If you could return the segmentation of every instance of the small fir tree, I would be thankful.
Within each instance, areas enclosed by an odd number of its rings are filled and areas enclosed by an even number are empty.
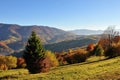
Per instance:
[[[34,67],[32,66],[37,64],[38,64],[40,60],[42,60],[45,56],[45,50],[42,45],[40,39],[33,30],[32,33],[28,40],[27,44],[25,48],[24,55],[23,56],[26,62],[28,70],[30,71],[28,72],[34,73],[38,73],[40,70],[39,71],[37,65],[36,67],[34,66]]]

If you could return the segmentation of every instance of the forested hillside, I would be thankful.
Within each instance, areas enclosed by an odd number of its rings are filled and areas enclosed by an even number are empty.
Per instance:
[[[24,48],[25,44],[26,44],[27,40],[30,35],[31,32],[34,31],[36,32],[39,37],[40,35],[41,40],[43,44],[51,43],[55,43],[67,40],[71,40],[76,38],[76,35],[73,34],[59,29],[46,26],[39,26],[35,25],[27,26],[22,26],[15,24],[5,24],[1,23],[0,26],[0,52],[6,54],[8,53],[6,52],[10,52],[11,53],[15,51],[16,50],[18,51],[19,50],[23,48]]]
[[[95,39],[91,38],[87,38],[83,37],[85,38],[73,40],[58,42],[60,43],[49,44],[45,45],[45,49],[52,50],[50,51],[57,52],[66,51],[70,49],[80,47],[84,47],[91,43],[97,43],[98,42],[98,38]]]

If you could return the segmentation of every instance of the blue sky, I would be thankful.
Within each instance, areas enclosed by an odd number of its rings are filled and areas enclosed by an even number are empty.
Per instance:
[[[120,29],[120,0],[0,0],[0,23],[21,24],[19,25],[41,25],[55,27],[61,29],[67,30],[80,29],[105,29],[109,26],[114,25],[116,25],[116,28]]]

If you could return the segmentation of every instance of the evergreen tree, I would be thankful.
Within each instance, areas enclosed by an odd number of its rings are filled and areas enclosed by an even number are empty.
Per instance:
[[[36,73],[37,69],[36,70],[35,66],[32,66],[38,63],[39,61],[45,57],[45,50],[42,45],[40,39],[36,34],[34,31],[33,31],[31,35],[28,40],[27,44],[24,51],[24,55],[23,56],[26,62],[28,70],[30,71],[28,72],[35,73]]]

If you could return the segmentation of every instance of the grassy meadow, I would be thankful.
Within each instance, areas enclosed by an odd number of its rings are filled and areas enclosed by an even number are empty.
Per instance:
[[[6,71],[0,71],[0,80],[7,80],[5,79],[12,80],[94,80],[92,79],[97,80],[109,80],[114,79],[112,80],[120,79],[120,57],[118,57],[110,59],[106,59],[103,57],[90,57],[92,58],[88,58],[88,60],[86,62],[75,64],[63,66],[55,67],[56,68],[51,68],[51,70],[50,71],[46,73],[30,74],[29,73],[27,69],[14,69]]]

